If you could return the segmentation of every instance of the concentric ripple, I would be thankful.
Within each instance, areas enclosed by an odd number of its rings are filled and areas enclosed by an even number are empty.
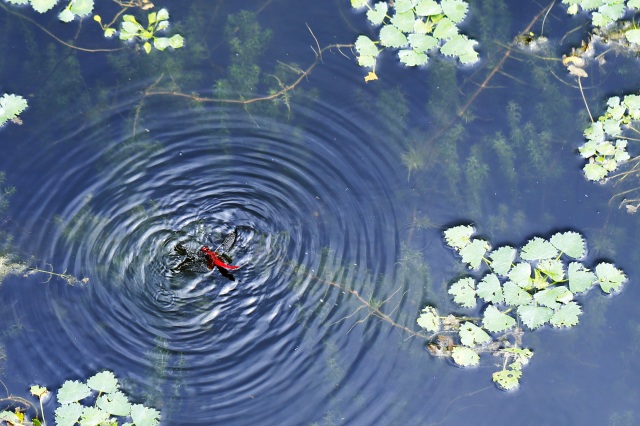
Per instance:
[[[39,302],[42,327],[60,344],[68,345],[65,351],[35,354],[39,362],[64,378],[85,376],[90,369],[106,368],[139,376],[138,383],[155,386],[165,404],[172,391],[179,397],[181,423],[237,420],[240,412],[248,424],[259,418],[278,419],[281,404],[323,387],[304,380],[314,367],[326,332],[346,332],[352,323],[338,321],[358,306],[318,311],[331,287],[314,277],[339,276],[355,291],[362,291],[367,277],[391,272],[397,255],[397,224],[392,194],[397,168],[381,144],[368,144],[373,133],[356,124],[364,121],[316,102],[309,107],[292,105],[296,119],[275,119],[215,105],[195,110],[167,111],[162,102],[146,103],[135,138],[129,137],[133,126],[120,115],[133,109],[129,104],[98,122],[52,142],[50,152],[37,157],[31,169],[44,171],[28,184],[40,188],[16,207],[26,214],[22,246],[61,270],[90,280],[87,285],[75,288],[52,282]],[[182,257],[173,250],[178,243],[195,250],[204,245],[214,248],[235,228],[239,237],[229,254],[240,268],[226,276],[216,269],[206,272],[173,270]],[[303,418],[315,409],[312,403],[295,411]],[[331,396],[321,391],[315,397],[318,404]]]

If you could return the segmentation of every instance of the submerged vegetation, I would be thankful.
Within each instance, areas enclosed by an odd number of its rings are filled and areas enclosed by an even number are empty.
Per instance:
[[[480,297],[485,306],[481,318],[453,315],[441,316],[434,306],[426,306],[417,320],[418,324],[428,331],[436,334],[428,348],[434,356],[452,358],[456,364],[465,367],[480,364],[480,353],[489,353],[503,358],[502,369],[493,374],[493,380],[502,388],[509,390],[518,386],[523,366],[527,364],[533,355],[533,350],[522,347],[523,325],[532,331],[546,324],[560,328],[571,327],[578,324],[582,309],[573,296],[585,294],[597,284],[605,294],[619,291],[627,278],[623,272],[610,263],[602,262],[596,265],[593,272],[579,261],[586,255],[587,250],[584,238],[576,232],[559,232],[546,239],[536,236],[519,249],[507,245],[492,249],[488,241],[473,237],[475,230],[471,225],[461,225],[447,229],[444,233],[446,243],[460,255],[463,263],[473,270],[480,271],[482,264],[490,268],[479,280],[473,277],[463,277],[452,283],[448,291],[460,307],[474,310]]]

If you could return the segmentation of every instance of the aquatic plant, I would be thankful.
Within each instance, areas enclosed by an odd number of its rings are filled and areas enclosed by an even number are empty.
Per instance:
[[[632,11],[640,9],[640,0],[627,0],[625,5],[625,0],[562,0],[562,3],[568,5],[567,13],[572,14],[576,14],[581,9],[587,11],[591,11],[592,19],[592,24],[597,27],[604,27],[616,21],[621,18],[630,10]]]
[[[468,4],[461,0],[443,0],[438,3],[434,0],[397,0],[391,4],[385,1],[378,1],[372,7],[367,0],[351,0],[352,7],[356,9],[368,8],[367,17],[372,26],[381,26],[379,33],[379,41],[374,41],[366,35],[360,35],[355,42],[359,66],[373,69],[364,81],[377,79],[375,73],[376,61],[380,52],[377,45],[387,48],[397,48],[400,62],[407,66],[416,66],[425,65],[428,61],[430,52],[437,51],[446,56],[457,58],[464,64],[470,64],[478,61],[478,53],[473,49],[477,42],[460,33],[457,25],[463,21],[467,13]]]
[[[165,9],[161,9],[157,12],[150,12],[147,16],[148,24],[146,28],[139,23],[133,15],[125,14],[122,18],[121,28],[119,38],[126,41],[136,39],[143,42],[143,48],[148,55],[152,49],[151,41],[153,43],[153,47],[158,50],[162,51],[169,47],[176,49],[184,46],[184,39],[180,34],[176,34],[171,37],[159,37],[156,34],[167,29],[169,25],[169,12]],[[105,30],[105,36],[109,37],[107,31],[111,29],[110,27]],[[95,20],[100,22],[99,16],[96,14]]]
[[[0,127],[4,125],[7,121],[11,121],[17,124],[21,124],[22,122],[18,116],[26,109],[28,105],[26,100],[22,97],[14,94],[9,94],[5,93],[0,99]]]
[[[120,390],[118,381],[112,371],[102,371],[89,378],[86,382],[68,380],[57,390],[57,400],[60,405],[55,411],[55,425],[60,426],[72,426],[78,423],[82,425],[98,425],[149,426],[155,426],[159,424],[160,412],[156,409],[147,407],[141,404],[132,404],[124,393]],[[8,411],[0,412],[0,419],[15,425],[46,425],[46,420],[40,421],[37,416],[29,422],[24,420],[24,413],[16,409],[16,412]],[[42,401],[47,395],[49,391],[45,388],[40,386],[31,386],[31,394],[39,398],[42,413]],[[117,418],[132,420],[120,423]]]
[[[417,320],[418,325],[435,334],[428,348],[434,356],[451,357],[456,364],[465,367],[480,364],[480,354],[486,352],[503,358],[502,369],[493,373],[493,381],[501,388],[509,390],[518,387],[523,368],[533,355],[533,350],[522,347],[523,325],[532,331],[548,323],[555,328],[572,327],[578,323],[583,308],[573,299],[575,295],[586,293],[597,284],[605,294],[618,292],[626,280],[625,274],[611,263],[601,262],[592,271],[577,260],[586,255],[586,242],[578,232],[558,232],[548,239],[533,237],[519,250],[511,246],[502,246],[493,250],[488,241],[473,237],[476,231],[472,225],[459,225],[443,231],[446,244],[457,252],[463,263],[473,270],[479,270],[484,263],[490,268],[479,280],[471,276],[462,277],[451,284],[448,291],[459,306],[466,309],[475,309],[479,297],[486,306],[480,318],[453,315],[441,316],[434,306],[426,306]]]

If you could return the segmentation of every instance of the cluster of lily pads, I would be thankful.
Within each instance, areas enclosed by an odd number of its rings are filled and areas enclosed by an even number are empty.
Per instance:
[[[0,127],[8,121],[15,121],[19,122],[19,118],[18,115],[24,111],[27,107],[27,101],[22,97],[17,95],[5,93],[0,99]]]
[[[593,123],[583,132],[588,141],[579,148],[581,156],[588,159],[588,163],[583,168],[586,178],[594,181],[601,181],[606,179],[609,173],[617,169],[619,165],[629,160],[630,156],[626,149],[627,145],[627,140],[621,137],[625,127],[629,128],[634,121],[640,120],[640,95],[626,95],[622,100],[616,96],[609,98],[607,102],[608,107],[606,113]]]
[[[455,250],[470,269],[478,271],[483,263],[489,268],[479,280],[470,276],[461,278],[452,283],[449,289],[454,301],[462,308],[474,309],[480,298],[484,306],[481,318],[463,317],[452,315],[441,317],[434,306],[426,306],[417,320],[418,325],[436,335],[429,347],[431,353],[436,356],[450,357],[460,366],[473,366],[479,363],[481,353],[486,352],[503,357],[502,369],[493,374],[493,380],[499,387],[509,390],[518,386],[522,368],[534,354],[531,350],[521,347],[523,330],[521,324],[532,330],[547,324],[556,327],[572,327],[578,323],[583,308],[574,300],[575,295],[584,294],[597,284],[605,294],[619,291],[626,280],[625,274],[611,263],[601,262],[592,271],[578,261],[586,256],[586,242],[579,233],[570,231],[556,233],[549,239],[534,237],[519,250],[508,245],[493,249],[486,240],[471,237],[476,233],[472,225],[461,225],[447,229],[444,233],[446,243]]]
[[[439,50],[443,55],[457,57],[464,65],[478,61],[478,53],[473,49],[477,42],[460,33],[457,25],[465,18],[469,5],[462,0],[442,0],[438,3],[434,0],[396,0],[395,2],[379,1],[370,6],[369,0],[351,0],[352,7],[358,9],[366,7],[368,21],[375,26],[382,25],[379,34],[379,41],[374,41],[362,34],[356,40],[355,47],[358,54],[358,61],[361,66],[375,69],[376,59],[380,51],[377,46],[400,49],[398,55],[401,63],[407,66],[416,66],[425,65],[428,61],[428,53]]]
[[[66,381],[57,392],[57,401],[62,405],[55,410],[55,422],[57,426],[90,425],[119,425],[117,417],[132,420],[123,422],[121,426],[155,426],[159,424],[160,411],[140,404],[131,404],[125,394],[119,390],[118,380],[111,371],[102,371],[89,378],[86,382],[74,381]],[[20,410],[15,412],[7,411],[0,412],[0,419],[14,425],[31,424],[45,424],[36,418],[30,422],[25,422],[24,415]],[[42,406],[42,400],[48,395],[48,390],[40,386],[31,386],[31,393],[39,398]],[[93,405],[89,402],[93,400]]]
[[[592,22],[595,27],[604,27],[614,22],[623,17],[628,10],[640,9],[640,0],[562,0],[563,3],[569,6],[567,12],[570,14],[576,14],[581,9],[588,11],[592,11]]]

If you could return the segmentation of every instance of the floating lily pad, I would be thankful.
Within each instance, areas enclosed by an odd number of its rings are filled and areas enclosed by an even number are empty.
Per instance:
[[[470,225],[460,225],[448,229],[444,231],[444,235],[446,243],[451,247],[457,250],[459,250],[463,248],[469,244],[471,236],[475,233],[475,228]]]
[[[477,288],[477,295],[482,298],[487,302],[496,304],[504,302],[504,298],[501,285],[499,279],[495,274],[492,273],[487,275],[478,283]]]
[[[568,267],[569,290],[574,293],[581,293],[590,289],[598,280],[595,274],[578,262],[572,262]]]
[[[459,280],[453,283],[450,288],[448,292],[454,296],[454,301],[463,307],[468,308],[472,308],[476,306],[476,300],[475,281],[472,277],[467,277]]]
[[[482,323],[484,328],[492,332],[500,332],[511,328],[515,326],[516,322],[514,318],[502,312],[492,305],[488,305],[484,312]]]
[[[490,249],[490,245],[486,241],[478,239],[473,239],[470,244],[469,244],[460,250],[460,254],[463,262],[469,264],[470,268],[477,269],[480,265],[487,251]]]
[[[452,358],[456,364],[464,367],[469,366],[473,366],[478,364],[480,358],[478,354],[470,348],[461,346],[457,346],[452,349]]]
[[[72,402],[76,402],[83,399],[87,397],[91,394],[91,389],[85,384],[78,381],[71,381],[67,380],[57,392],[57,399],[59,403],[63,404]]]
[[[399,29],[392,25],[383,25],[380,31],[379,38],[380,36],[380,43],[384,46],[398,48],[406,46],[408,42],[407,38],[404,33],[399,30]]]
[[[481,328],[472,323],[468,321],[460,325],[459,334],[460,338],[460,342],[465,346],[471,347],[491,341],[491,337]]]
[[[532,295],[516,284],[511,281],[507,281],[503,286],[503,292],[506,305],[516,306],[525,305],[532,303]]]
[[[558,250],[548,241],[542,238],[538,237],[534,237],[522,248],[520,256],[523,260],[531,261],[554,258],[558,255]]]
[[[515,248],[508,246],[504,246],[492,251],[489,256],[491,260],[491,267],[494,272],[499,275],[506,276],[509,272],[512,266],[516,256],[517,252]]]
[[[606,293],[614,292],[619,290],[626,279],[626,277],[623,272],[610,263],[603,262],[597,265],[595,269],[595,273],[598,279],[601,289]]]
[[[564,233],[557,233],[552,236],[550,240],[551,244],[557,249],[568,256],[578,260],[585,255],[585,251],[586,246],[584,238],[577,232],[568,231]]]
[[[524,305],[518,307],[517,311],[519,317],[523,324],[524,324],[531,329],[535,329],[541,326],[545,323],[550,320],[554,313],[552,309],[542,306],[538,306]]]
[[[436,309],[430,306],[428,306],[423,309],[421,314],[417,321],[418,325],[423,328],[434,333],[439,331],[441,327],[441,320]]]

